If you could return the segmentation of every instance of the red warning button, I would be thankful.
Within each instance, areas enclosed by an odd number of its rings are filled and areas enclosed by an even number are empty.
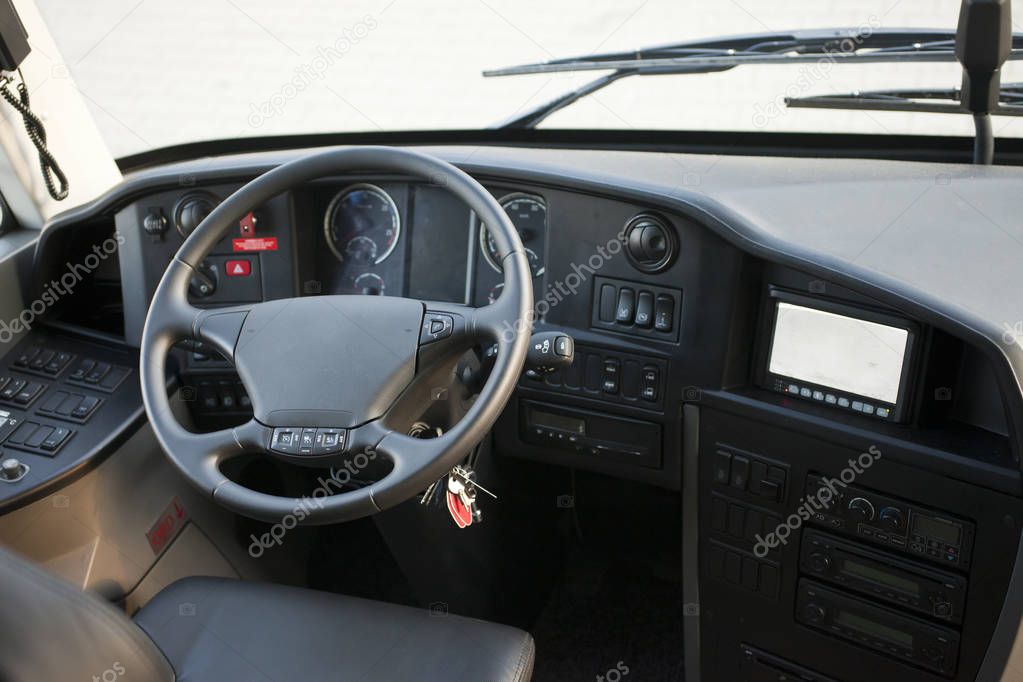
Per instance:
[[[249,276],[251,273],[251,262],[246,259],[240,259],[238,260],[229,260],[226,262],[225,269],[227,275],[232,277],[241,276]]]

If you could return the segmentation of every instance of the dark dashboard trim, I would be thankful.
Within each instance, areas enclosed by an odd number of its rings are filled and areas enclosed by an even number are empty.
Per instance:
[[[164,147],[118,158],[117,165],[125,173],[201,157],[346,145],[471,145],[639,151],[733,155],[876,159],[971,163],[973,143],[972,137],[877,134],[799,133],[663,130],[548,129],[463,129],[435,131],[378,131],[288,135],[218,139]],[[1023,165],[1023,139],[1001,138],[996,141],[997,161],[1000,165]]]

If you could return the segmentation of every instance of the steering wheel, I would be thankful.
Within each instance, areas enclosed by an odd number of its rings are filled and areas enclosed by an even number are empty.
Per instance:
[[[185,241],[166,270],[154,294],[142,334],[140,372],[145,410],[159,442],[176,468],[216,502],[242,515],[277,522],[290,515],[306,524],[336,523],[376,513],[413,497],[448,472],[489,432],[509,399],[523,367],[531,332],[532,283],[528,260],[516,230],[499,204],[479,183],[447,162],[419,153],[387,147],[357,147],[318,153],[281,165],[243,186],[214,209]],[[314,179],[358,171],[392,173],[440,183],[467,204],[487,226],[502,258],[504,289],[498,301],[481,308],[395,297],[329,295],[294,298],[203,310],[188,303],[187,288],[203,259],[243,216],[289,188]],[[188,338],[212,346],[232,362],[252,402],[253,418],[240,426],[208,433],[189,432],[174,417],[166,386],[166,358],[173,345]],[[491,375],[464,416],[441,436],[419,440],[387,426],[389,414],[428,369],[482,341],[497,343],[498,353]],[[283,497],[252,490],[225,477],[220,465],[230,458],[255,451],[293,463],[325,468],[345,461],[348,471],[380,456],[392,464],[388,475],[362,488],[344,491],[338,477],[321,478],[311,497]]]

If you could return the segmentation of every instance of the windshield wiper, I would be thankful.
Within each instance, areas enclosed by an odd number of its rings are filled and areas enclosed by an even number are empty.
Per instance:
[[[814,108],[938,113],[964,114],[962,88],[938,89],[922,89],[899,89],[857,92],[828,95],[785,98],[786,106],[793,108]],[[998,100],[998,106],[990,110],[990,115],[1023,116],[1023,82],[1001,85]]]
[[[691,74],[721,72],[746,64],[787,64],[828,60],[834,63],[927,62],[956,62],[956,31],[946,30],[912,29],[862,29],[836,28],[772,33],[764,33],[691,41],[626,52],[613,52],[553,60],[483,71],[485,77],[564,72],[607,71],[611,72],[561,96],[498,124],[496,128],[532,128],[553,113],[623,78],[635,75]],[[1023,34],[1013,35],[1009,59],[1023,59]]]

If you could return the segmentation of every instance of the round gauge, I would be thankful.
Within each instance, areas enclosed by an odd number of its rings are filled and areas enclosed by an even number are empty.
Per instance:
[[[357,292],[366,295],[383,295],[385,290],[385,284],[384,280],[380,275],[370,272],[366,272],[355,278],[353,282],[353,289]]]
[[[540,196],[518,193],[514,193],[503,198],[499,203],[511,219],[523,243],[526,244],[545,235],[547,220],[547,207],[545,202]],[[503,271],[499,264],[500,258],[496,244],[485,225],[481,223],[479,239],[482,252],[489,265],[497,272]],[[526,247],[526,253],[534,278],[544,274],[545,267],[539,255],[532,249]]]
[[[327,244],[338,260],[370,265],[379,264],[389,256],[397,244],[400,234],[400,218],[396,204],[387,193],[375,185],[360,183],[345,188],[331,200],[325,216],[324,229]]]

